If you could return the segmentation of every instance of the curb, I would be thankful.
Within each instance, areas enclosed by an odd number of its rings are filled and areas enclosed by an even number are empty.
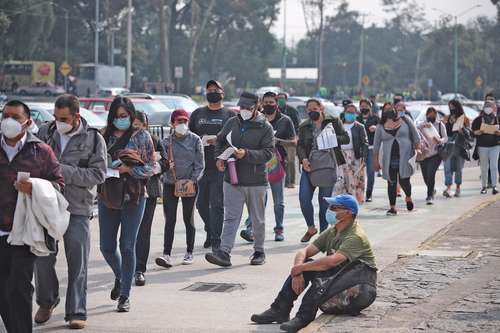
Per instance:
[[[470,210],[466,213],[452,221],[447,225],[438,231],[420,244],[417,248],[417,250],[428,250],[433,246],[435,242],[450,230],[453,225],[464,222],[466,219],[471,217],[486,208],[500,200],[500,196],[497,196],[491,199],[486,200]],[[318,317],[306,327],[299,331],[301,333],[313,333],[317,332],[322,328],[333,320],[335,316],[322,313],[322,314]],[[386,267],[389,267],[400,258],[395,258],[397,259]],[[380,271],[379,274],[380,274],[384,271]]]

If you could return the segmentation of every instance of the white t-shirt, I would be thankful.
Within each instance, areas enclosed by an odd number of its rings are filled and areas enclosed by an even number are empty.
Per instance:
[[[352,136],[352,131],[351,133],[352,128],[354,125],[354,123],[349,123],[351,124],[344,123],[343,126],[345,131],[348,133],[350,140],[348,144],[341,145],[342,150],[351,150],[353,149]]]

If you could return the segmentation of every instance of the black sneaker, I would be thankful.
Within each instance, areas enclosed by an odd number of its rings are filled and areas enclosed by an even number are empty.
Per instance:
[[[261,265],[265,264],[265,253],[255,251],[251,258],[250,264],[253,265]]]
[[[240,236],[248,242],[252,243],[253,241],[254,243],[254,238],[252,234],[247,230],[245,229],[246,230],[241,230],[240,235]]]
[[[492,191],[493,196],[494,195],[498,194],[498,191],[495,186],[494,188],[493,186]]]
[[[397,214],[397,213],[396,209],[392,208],[388,210],[386,214],[388,216],[396,216]]]
[[[433,200],[435,199],[431,196],[428,196],[426,199],[426,204],[429,205],[433,205]]]
[[[205,241],[203,245],[204,248],[207,249],[211,247],[212,246],[210,238],[211,237],[207,234],[206,240]]]
[[[146,283],[145,277],[143,272],[136,272],[135,275],[135,285],[138,286],[144,286]]]
[[[365,200],[367,202],[372,202],[372,197],[371,196],[367,196]]]
[[[289,321],[289,314],[284,314],[279,311],[279,310],[271,308],[269,308],[269,309],[259,314],[253,314],[251,317],[251,321],[258,324],[269,324],[276,323],[280,324]]]
[[[124,296],[120,296],[118,300],[117,311],[118,312],[129,312],[130,308],[130,301],[128,297]]]
[[[229,254],[221,250],[217,250],[217,251],[211,253],[207,253],[205,254],[205,258],[209,263],[223,267],[228,267],[232,266]]]
[[[286,332],[291,333],[295,333],[299,331],[303,328],[307,326],[309,323],[305,322],[305,321],[298,317],[295,317],[295,318],[280,325],[280,329]]]
[[[414,205],[412,200],[410,199],[406,201],[407,210],[410,211],[412,211],[414,209]]]
[[[486,194],[487,193],[487,189],[486,188],[482,188],[480,192],[480,194]]]
[[[111,300],[117,300],[119,297],[121,285],[120,280],[116,279],[115,280],[115,281],[113,289],[111,291],[110,296]]]

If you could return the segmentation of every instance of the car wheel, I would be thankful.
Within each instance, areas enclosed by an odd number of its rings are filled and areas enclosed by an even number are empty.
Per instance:
[[[54,95],[52,93],[52,92],[47,90],[47,91],[44,92],[44,95],[49,97],[50,96]]]

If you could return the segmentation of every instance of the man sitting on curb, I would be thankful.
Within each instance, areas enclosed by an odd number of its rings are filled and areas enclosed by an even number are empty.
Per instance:
[[[331,227],[324,231],[312,244],[301,250],[296,254],[292,270],[277,297],[269,309],[260,314],[255,314],[250,318],[254,322],[259,324],[284,323],[279,327],[286,332],[296,332],[305,327],[315,319],[319,307],[324,313],[357,315],[362,310],[372,304],[376,296],[376,283],[377,275],[374,255],[367,237],[360,225],[355,220],[358,213],[358,203],[352,195],[344,194],[324,199],[330,204],[325,217]],[[294,302],[310,283],[311,287],[306,292],[295,318],[288,320]],[[310,259],[320,251],[326,253],[325,257],[315,260]]]

